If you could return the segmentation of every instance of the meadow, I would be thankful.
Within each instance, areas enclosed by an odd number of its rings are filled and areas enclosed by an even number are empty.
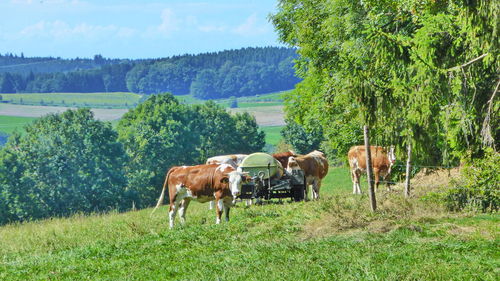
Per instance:
[[[231,222],[214,225],[215,213],[205,204],[192,203],[187,213],[187,223],[183,226],[177,224],[173,230],[168,229],[167,205],[151,216],[151,209],[121,213],[98,214],[89,216],[81,215],[0,227],[0,280],[78,280],[82,279],[103,280],[310,280],[498,280],[500,272],[499,233],[499,214],[448,213],[435,203],[419,198],[404,199],[399,192],[378,191],[379,209],[376,213],[369,212],[368,197],[351,195],[349,174],[347,168],[332,168],[324,181],[320,201],[293,203],[285,201],[245,207],[241,204],[231,210]]]
[[[11,134],[15,131],[22,131],[22,128],[26,125],[37,119],[38,118],[26,117],[8,116],[4,116],[0,115],[0,132],[5,132],[3,133]]]
[[[112,93],[34,93],[12,94],[1,94],[4,101],[8,101],[12,104],[33,105],[65,106],[77,107],[112,108],[127,108],[135,106],[139,101],[142,96],[137,94],[125,92],[114,92]]]
[[[265,127],[260,127],[261,130],[265,132],[266,136],[266,144],[270,144],[274,146],[275,146],[279,143],[282,138],[280,132],[283,127],[284,126],[269,126]]]

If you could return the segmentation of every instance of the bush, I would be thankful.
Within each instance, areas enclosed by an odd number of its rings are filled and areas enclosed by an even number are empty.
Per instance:
[[[456,187],[449,190],[444,197],[445,203],[447,208],[454,211],[467,210],[486,212],[497,212],[500,202],[500,173],[497,171],[500,166],[500,154],[492,150],[488,150],[484,158],[475,160],[467,163],[463,171],[462,176]]]

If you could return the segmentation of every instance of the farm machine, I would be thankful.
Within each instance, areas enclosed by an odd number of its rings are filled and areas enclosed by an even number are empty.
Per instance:
[[[242,185],[242,190],[239,199],[261,199],[268,200],[274,198],[290,198],[295,201],[300,201],[304,199],[305,193],[305,179],[303,170],[294,170],[291,174],[285,171],[279,161],[278,161],[270,155],[265,153],[254,153],[247,156],[238,168],[243,172],[247,173],[253,179],[247,183]]]

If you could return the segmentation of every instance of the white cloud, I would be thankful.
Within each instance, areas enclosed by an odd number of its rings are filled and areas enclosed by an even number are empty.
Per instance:
[[[174,31],[177,31],[179,28],[179,20],[177,20],[172,10],[167,8],[162,11],[161,18],[161,23],[157,28],[158,31],[164,34],[168,35]]]
[[[268,25],[259,24],[260,22],[255,13],[254,13],[247,18],[244,23],[234,28],[232,31],[234,33],[245,36],[251,36],[260,35],[266,33],[270,31],[270,29]]]
[[[55,21],[41,21],[35,24],[26,27],[19,33],[19,37],[26,38],[35,37],[39,37],[57,39],[75,38],[98,39],[117,37],[123,38],[134,36],[137,30],[126,27],[121,27],[114,25],[108,25],[104,26],[100,25],[93,25],[86,23],[80,23],[72,26],[63,21],[57,20]]]

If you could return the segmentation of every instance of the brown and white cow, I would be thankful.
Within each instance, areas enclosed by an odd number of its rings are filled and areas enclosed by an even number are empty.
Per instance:
[[[294,151],[287,151],[289,152],[285,152],[272,154],[273,157],[280,162],[283,168],[285,168],[289,165],[288,164],[289,157],[294,156],[294,157],[297,156]]]
[[[226,164],[230,165],[234,168],[236,169],[248,155],[246,154],[232,154],[230,155],[225,155],[215,156],[207,159],[206,164]],[[210,210],[214,208],[214,203],[212,200],[209,204],[209,208]],[[247,206],[251,205],[251,200],[250,203],[247,199]]]
[[[195,200],[201,203],[216,200],[216,223],[220,224],[222,212],[225,212],[225,220],[229,221],[229,212],[233,199],[241,193],[241,186],[245,176],[230,165],[224,164],[207,164],[194,166],[183,166],[173,167],[168,171],[160,197],[156,206],[153,212],[163,203],[164,195],[167,188],[168,188],[170,204],[169,215],[170,228],[173,228],[176,213],[179,212],[181,223],[185,223],[185,217],[186,211],[191,200]]]
[[[390,174],[392,166],[396,160],[393,145],[390,149],[388,154],[386,149],[380,146],[370,146],[371,158],[372,165],[375,181],[375,190],[378,190],[379,181],[380,177],[386,178]],[[348,159],[351,171],[351,176],[353,184],[353,194],[361,194],[361,190],[359,182],[361,174],[366,172],[366,153],[365,146],[352,146],[348,153]],[[387,188],[389,189],[389,184],[387,184]]]
[[[288,163],[287,170],[290,174],[294,169],[299,169],[303,170],[306,178],[306,200],[308,200],[309,186],[312,185],[313,189],[312,196],[313,194],[313,199],[319,199],[319,195],[321,184],[322,179],[327,175],[329,166],[328,167],[328,162],[325,156],[322,152],[316,150],[306,155],[297,156],[293,156],[289,157]]]
[[[215,156],[207,159],[206,164],[226,164],[230,165],[235,168],[237,168],[241,163],[246,156],[249,156],[246,154],[233,154],[231,155],[225,155]]]

